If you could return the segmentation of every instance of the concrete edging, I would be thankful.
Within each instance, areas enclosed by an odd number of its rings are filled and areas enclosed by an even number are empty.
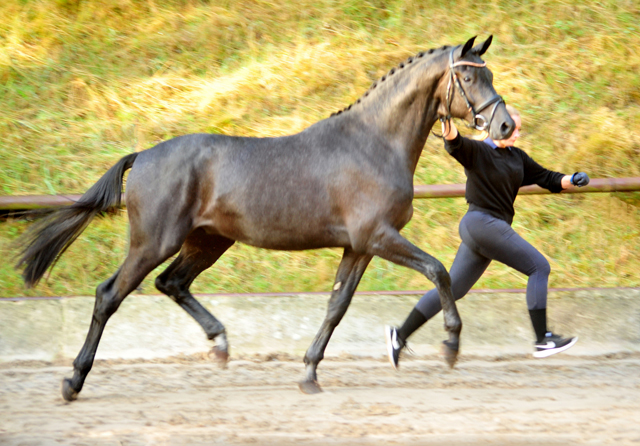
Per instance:
[[[210,295],[197,297],[227,328],[232,355],[284,353],[301,357],[310,344],[326,314],[328,294],[257,296]],[[106,327],[96,359],[147,359],[206,352],[213,346],[197,323],[166,296],[133,295],[128,297]],[[23,360],[61,360],[74,358],[83,344],[90,321],[94,297],[74,297],[63,299],[0,301],[0,362]],[[597,355],[626,352],[640,352],[640,288],[624,289],[549,292],[549,316],[551,328],[562,334],[579,335],[580,341],[566,354],[577,355]],[[457,304],[464,322],[461,354],[491,356],[531,353],[532,335],[524,293],[497,293],[487,294],[471,293]],[[369,295],[362,293],[355,296],[347,313],[335,332],[327,349],[327,357],[345,355],[381,357],[387,354],[382,331],[385,324],[400,324],[418,299],[419,295]],[[411,346],[418,356],[435,354],[445,337],[442,316],[438,316],[411,337]]]

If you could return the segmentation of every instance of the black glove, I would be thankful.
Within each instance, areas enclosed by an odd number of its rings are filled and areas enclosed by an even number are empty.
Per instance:
[[[572,175],[572,176],[570,181],[572,185],[579,187],[582,187],[588,185],[590,180],[587,174],[583,172],[577,172]]]

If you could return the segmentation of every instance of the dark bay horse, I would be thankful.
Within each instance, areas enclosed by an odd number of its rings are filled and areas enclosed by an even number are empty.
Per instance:
[[[217,341],[216,352],[221,361],[229,359],[225,327],[193,297],[188,288],[197,276],[211,265],[237,241],[261,248],[281,250],[304,250],[329,247],[344,248],[324,322],[304,357],[306,377],[299,385],[304,393],[320,392],[316,371],[332,333],[347,310],[355,290],[373,255],[423,273],[439,290],[449,339],[445,343],[445,357],[452,367],[457,357],[461,321],[451,292],[449,272],[438,260],[416,247],[398,233],[412,219],[413,174],[433,124],[442,116],[470,119],[478,127],[487,129],[494,139],[504,139],[511,135],[515,125],[492,84],[492,74],[480,57],[491,44],[491,37],[474,47],[474,37],[462,45],[421,52],[392,69],[352,105],[294,135],[271,138],[258,138],[200,134],[177,137],[147,150],[123,157],[72,206],[47,210],[41,220],[25,233],[20,261],[26,286],[34,286],[96,215],[120,206],[124,171],[131,169],[126,185],[125,198],[130,224],[130,247],[126,258],[115,274],[97,287],[93,315],[84,345],[74,362],[74,376],[63,380],[62,393],[65,400],[76,399],[90,370],[106,323],[128,294],[155,268],[179,251],[177,257],[156,280],[156,286],[189,313],[203,328],[208,338]]]

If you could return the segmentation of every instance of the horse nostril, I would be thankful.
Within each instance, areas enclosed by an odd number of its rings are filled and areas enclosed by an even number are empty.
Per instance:
[[[504,121],[501,125],[500,129],[502,137],[502,139],[506,139],[511,136],[512,133],[515,126],[511,124]]]

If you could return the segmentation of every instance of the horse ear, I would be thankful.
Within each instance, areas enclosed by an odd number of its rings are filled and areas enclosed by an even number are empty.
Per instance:
[[[489,37],[484,43],[480,44],[473,48],[472,52],[478,56],[482,56],[487,50],[491,44],[493,36],[491,34]]]
[[[461,52],[460,58],[464,57],[467,52],[472,48],[475,40],[477,36],[473,36],[475,37],[470,38],[464,45]]]

